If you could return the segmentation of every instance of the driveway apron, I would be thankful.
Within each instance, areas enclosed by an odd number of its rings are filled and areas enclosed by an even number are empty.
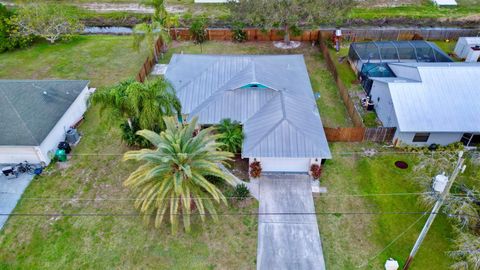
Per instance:
[[[257,261],[257,269],[261,270],[270,269],[325,269],[325,265],[316,215],[307,213],[315,213],[315,209],[311,189],[311,181],[308,175],[284,174],[263,175],[258,181],[259,195],[259,219]]]

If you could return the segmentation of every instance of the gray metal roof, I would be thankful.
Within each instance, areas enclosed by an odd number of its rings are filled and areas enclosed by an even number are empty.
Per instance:
[[[478,82],[480,75],[480,64],[474,63],[391,63],[390,66],[398,77],[407,78],[405,82],[392,81],[387,82],[398,121],[399,130],[403,132],[480,132],[480,88]]]
[[[88,81],[43,80],[0,80],[0,145],[38,146],[43,141],[73,102],[88,84]]]
[[[173,85],[182,104],[182,113],[187,114],[191,117],[198,116],[200,124],[214,124],[225,118],[239,121],[243,124],[245,136],[242,152],[243,157],[311,157],[332,158],[328,146],[304,61],[303,55],[197,55],[175,54],[172,58],[165,76]],[[255,83],[260,87],[248,87]]]

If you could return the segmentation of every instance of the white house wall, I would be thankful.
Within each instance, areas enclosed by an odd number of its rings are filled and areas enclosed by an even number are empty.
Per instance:
[[[9,164],[18,163],[22,162],[27,161],[31,163],[38,163],[43,160],[41,160],[41,153],[38,147],[32,146],[0,146],[0,164]]]
[[[260,162],[262,168],[262,172],[308,172],[310,167],[310,163],[311,159],[309,158],[256,158],[256,160]],[[254,161],[254,158],[249,158],[250,163]]]
[[[60,119],[44,140],[41,144],[40,147],[44,160],[41,160],[48,164],[50,160],[48,153],[51,150],[53,154],[59,143],[65,139],[65,134],[67,130],[81,119],[87,108],[87,100],[90,93],[87,86],[79,95]]]
[[[370,95],[373,102],[376,113],[381,122],[384,127],[397,127],[398,124],[394,109],[393,104],[389,90],[387,84],[382,82],[374,81],[371,90]]]
[[[398,139],[398,143],[405,144],[416,146],[427,146],[433,144],[446,145],[460,141],[464,133],[441,133],[439,132],[435,133],[431,133],[427,142],[412,142],[416,132],[399,132],[398,129],[395,135],[394,140]]]

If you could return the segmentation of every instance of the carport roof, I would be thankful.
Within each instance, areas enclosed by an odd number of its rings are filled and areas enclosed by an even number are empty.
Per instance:
[[[56,124],[79,95],[89,82],[84,80],[0,80],[0,145],[5,146],[39,146]]]
[[[323,128],[304,60],[302,55],[199,55],[175,54],[171,60],[165,76],[172,83],[181,102],[183,114],[188,114],[189,118],[198,116],[200,124],[215,124],[225,118],[240,121],[243,125],[245,137],[242,149],[242,157],[263,157],[332,158]]]

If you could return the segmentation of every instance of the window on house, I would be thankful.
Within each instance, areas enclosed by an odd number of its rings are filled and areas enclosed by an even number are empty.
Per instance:
[[[412,142],[427,142],[429,138],[430,134],[431,133],[416,133],[414,137]]]

